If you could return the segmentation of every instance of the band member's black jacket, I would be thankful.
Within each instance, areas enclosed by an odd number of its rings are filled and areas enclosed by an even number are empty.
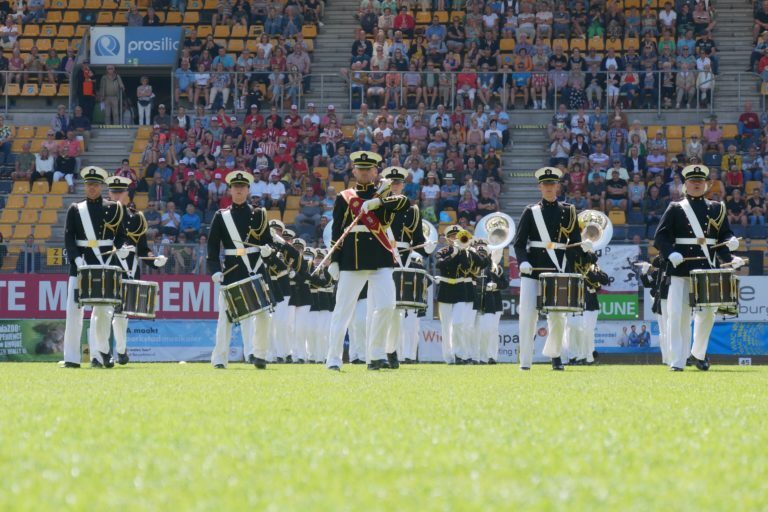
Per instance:
[[[609,276],[599,268],[597,255],[592,252],[585,253],[580,250],[580,254],[575,255],[574,266],[574,272],[584,275],[585,311],[599,311],[598,292],[603,285],[609,284],[610,280]]]
[[[219,210],[215,214],[210,227],[208,238],[208,245],[207,264],[209,273],[224,272],[233,267],[237,267],[224,275],[223,286],[251,277],[241,256],[233,255],[226,255],[224,259],[224,269],[220,263],[220,256],[221,246],[225,249],[236,249],[227,230],[222,216],[223,210]],[[262,208],[255,208],[246,203],[239,205],[233,204],[228,208],[231,210],[234,223],[243,242],[259,245],[271,244],[273,240],[268,225],[266,211]],[[252,269],[256,268],[261,257],[259,251],[247,254]],[[257,273],[261,275],[269,282],[268,273],[264,265],[260,265]]]
[[[547,230],[551,241],[555,243],[572,244],[581,242],[581,235],[578,227],[577,212],[573,205],[563,202],[549,202],[543,199],[539,203]],[[528,261],[534,268],[542,268],[553,269],[555,265],[545,248],[528,247],[528,241],[541,241],[531,208],[535,205],[528,205],[522,215],[512,242],[518,265]],[[564,257],[567,257],[565,272],[571,272],[573,267],[573,260],[579,253],[583,253],[581,247],[577,246],[566,250],[562,249],[554,249],[558,262],[562,263]],[[521,277],[538,279],[538,275],[545,271],[535,271],[529,275],[521,275]],[[557,270],[549,270],[546,272],[557,272]]]
[[[310,277],[311,306],[309,311],[327,311],[332,310],[332,301],[333,293],[326,290],[333,287],[333,281],[327,269],[323,269]],[[312,271],[314,271],[315,266],[312,264]]]
[[[502,265],[493,265],[489,257],[487,264],[482,269],[475,279],[476,289],[474,304],[474,309],[481,313],[496,313],[503,310],[501,291],[508,288],[509,284],[509,280],[504,270]],[[487,290],[486,286],[491,283],[497,284],[495,290]]]
[[[654,238],[654,245],[659,251],[667,263],[665,273],[671,276],[687,277],[691,270],[713,268],[706,259],[684,261],[675,268],[668,260],[669,255],[675,252],[681,253],[684,258],[691,257],[704,257],[704,252],[700,245],[684,245],[675,243],[675,238],[696,238],[686,215],[679,202],[671,202],[661,219]],[[719,243],[726,241],[733,236],[727,217],[726,209],[723,203],[711,201],[702,197],[696,198],[686,196],[702,228],[705,237],[714,239]],[[721,262],[730,262],[732,257],[727,247],[723,246],[715,250],[718,258]],[[712,249],[709,256],[714,256]]]
[[[344,240],[341,245],[332,255],[332,262],[337,262],[341,271],[364,270],[375,270],[380,268],[393,267],[395,261],[392,254],[369,232],[352,231]],[[335,201],[333,213],[332,244],[336,242],[347,227],[353,222],[356,217],[341,194],[337,194]],[[391,195],[383,198],[381,206],[373,212],[380,222],[384,231],[392,223],[395,213],[405,209],[409,203],[407,197],[403,195]],[[357,194],[361,199],[366,200],[374,198],[376,191],[374,184],[357,184],[355,188]],[[358,222],[357,226],[362,226],[362,222]]]
[[[123,222],[124,209],[119,203],[98,197],[94,200],[87,199],[85,200],[95,235],[99,240],[113,240],[113,246],[101,246],[96,249],[101,253],[111,252],[114,248],[122,247],[126,241],[125,226]],[[100,263],[92,248],[86,247],[78,247],[77,240],[86,241],[86,237],[78,209],[78,203],[73,203],[67,211],[64,240],[70,265],[69,276],[77,276],[76,258],[82,256],[85,261],[86,265],[99,265]],[[118,265],[116,253],[108,256],[103,256],[104,264]]]
[[[126,233],[129,243],[135,247],[135,251],[131,251],[128,256],[124,261],[129,271],[133,268],[135,258],[149,257],[150,251],[147,242],[146,233],[148,229],[147,222],[142,212],[129,207],[124,207],[124,224]],[[141,279],[141,261],[140,259],[133,276],[125,276],[137,280]]]
[[[453,304],[461,302],[474,302],[474,285],[472,280],[486,263],[489,258],[481,256],[471,249],[460,249],[449,246],[442,249],[438,252],[436,266],[441,275],[438,288],[438,302]],[[456,283],[452,281],[458,279],[465,281]]]
[[[422,245],[426,242],[422,226],[422,218],[418,206],[413,205],[404,210],[397,212],[394,216],[390,227],[395,241],[407,243],[413,247]],[[425,248],[421,247],[415,251],[425,257],[427,256]],[[405,251],[399,251],[404,261],[408,253]]]
[[[295,272],[294,277],[290,280],[291,291],[289,305],[297,307],[308,306],[312,306],[312,297],[310,287],[312,265],[312,261],[304,260],[300,270]]]
[[[652,310],[653,314],[661,314],[661,300],[666,300],[668,296],[669,286],[669,278],[663,270],[665,264],[663,259],[657,256],[652,262],[652,266],[646,274],[641,274],[641,281],[644,287],[649,289],[653,299]]]
[[[301,255],[291,244],[274,242],[272,246],[275,251],[266,261],[271,282],[270,287],[275,297],[276,302],[280,302],[291,294],[290,276],[290,272],[300,270],[305,263],[301,257]]]

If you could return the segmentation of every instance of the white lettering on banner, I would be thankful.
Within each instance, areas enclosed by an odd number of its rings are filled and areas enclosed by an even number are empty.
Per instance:
[[[212,310],[210,290],[210,283],[183,282],[182,287],[182,307],[184,311],[204,312],[208,312]]]
[[[168,37],[164,37],[159,40],[133,40],[128,43],[128,52],[130,53],[138,51],[177,51],[179,46],[179,41]]]
[[[162,292],[160,293],[161,297],[162,310],[166,312],[176,312],[180,311],[179,298],[178,290],[181,284],[177,281],[162,282]]]
[[[0,281],[0,288],[5,287],[7,288],[6,298],[7,310],[12,311],[24,311],[25,309],[23,302],[25,298],[24,287],[26,282],[22,281]]]
[[[63,311],[66,307],[67,281],[39,281],[39,311]]]

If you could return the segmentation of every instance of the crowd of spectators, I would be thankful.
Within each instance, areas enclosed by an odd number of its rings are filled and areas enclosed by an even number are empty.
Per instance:
[[[490,108],[497,102],[514,109],[520,97],[523,108],[544,109],[564,102],[571,110],[601,105],[612,108],[618,103],[631,108],[675,108],[710,105],[718,68],[716,44],[710,34],[715,25],[713,2],[691,1],[665,2],[658,10],[650,6],[622,8],[617,2],[527,2],[478,2],[455,5],[449,15],[444,2],[436,2],[429,24],[419,26],[407,6],[375,0],[362,0],[358,16],[360,20],[349,68],[344,70],[354,94],[375,107],[382,104],[394,109],[405,103],[411,109],[421,101],[433,110],[437,105]]]

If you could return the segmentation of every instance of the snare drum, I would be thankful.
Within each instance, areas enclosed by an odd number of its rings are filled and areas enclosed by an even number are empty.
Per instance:
[[[733,311],[738,305],[738,285],[734,269],[702,269],[700,270],[692,270],[690,275],[691,281],[690,306],[695,307],[715,307]]]
[[[122,303],[122,279],[123,269],[117,266],[95,265],[87,265],[79,268],[77,278],[78,302],[81,306],[86,305],[113,305]]]
[[[272,307],[271,297],[271,293],[267,285],[262,276],[256,275],[222,287],[227,307],[227,314],[232,322],[238,322],[244,319],[255,315]]]
[[[125,315],[132,317],[154,319],[156,315],[158,288],[158,283],[154,282],[137,280],[122,280],[122,307],[120,312]]]
[[[583,312],[585,300],[584,293],[584,279],[582,274],[572,273],[543,273],[539,275],[539,291],[537,308],[544,314],[551,312]]]
[[[401,309],[410,309],[425,310],[427,307],[427,294],[429,283],[429,278],[426,270],[411,268],[398,268],[393,271],[393,277],[395,284],[396,304],[396,308]]]

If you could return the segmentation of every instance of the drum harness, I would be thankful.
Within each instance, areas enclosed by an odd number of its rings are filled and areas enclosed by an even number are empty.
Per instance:
[[[240,256],[242,259],[246,268],[251,276],[255,275],[263,263],[263,258],[259,259],[255,267],[252,267],[248,254],[260,252],[260,247],[245,247],[243,243],[236,227],[230,210],[226,210],[222,212],[222,218],[232,241],[236,248],[234,249],[225,249],[225,256]]]
[[[684,199],[679,203],[686,216],[696,238],[675,238],[675,244],[684,245],[696,245],[700,246],[707,260],[711,267],[715,268],[715,257],[710,255],[709,249],[709,245],[714,245],[717,240],[710,238],[705,238],[704,232],[700,224],[698,219],[694,213],[688,199]]]
[[[536,227],[541,241],[528,241],[528,248],[542,248],[546,250],[550,258],[559,272],[564,273],[567,262],[567,258],[565,254],[561,265],[558,259],[554,249],[565,249],[567,245],[560,243],[554,243],[552,242],[541,211],[541,207],[538,203],[531,208]]]
[[[86,238],[86,240],[77,240],[75,244],[79,247],[91,248],[101,265],[105,264],[99,247],[112,247],[115,241],[107,239],[103,240],[97,239],[89,212],[88,213],[87,201],[83,201],[77,204],[78,211]]]

